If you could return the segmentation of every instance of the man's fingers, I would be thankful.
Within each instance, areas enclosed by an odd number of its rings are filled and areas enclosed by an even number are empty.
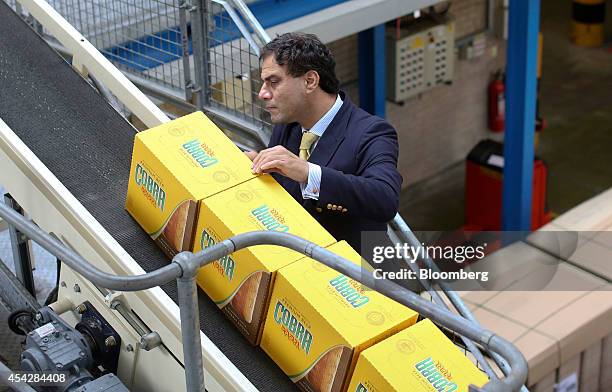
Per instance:
[[[266,159],[266,157],[277,152],[278,151],[277,146],[274,147],[265,149],[260,151],[253,160],[253,167],[254,169],[259,165],[261,164],[262,160]]]
[[[244,154],[252,161],[257,157],[258,153],[259,152],[253,151],[244,151]]]
[[[277,161],[279,157],[272,153],[269,153],[263,156],[262,156],[258,163],[253,167],[253,172],[256,173],[261,173],[264,169],[264,165],[266,168],[268,164],[273,161]]]
[[[259,153],[257,157],[254,161],[252,171],[255,173],[260,173],[262,169],[262,165],[268,162],[275,160],[282,159],[286,154],[282,151],[272,148],[263,151]]]
[[[263,170],[262,173],[263,174],[280,173],[278,174],[284,175],[283,172],[275,168],[274,168],[267,170]]]
[[[261,173],[271,173],[275,172],[280,174],[285,175],[285,166],[284,168],[285,162],[281,160],[272,160],[261,165],[260,168]]]
[[[263,171],[274,169],[280,169],[284,166],[284,162],[282,160],[276,159],[264,163],[260,166],[260,170]]]
[[[258,163],[261,159],[262,156],[266,154],[267,149],[263,149],[265,150],[262,150],[254,157],[253,162],[253,168],[255,168]]]
[[[269,149],[265,149],[265,150],[260,151],[257,155],[253,160],[252,170],[254,173],[257,172],[257,169],[261,163],[269,153]]]

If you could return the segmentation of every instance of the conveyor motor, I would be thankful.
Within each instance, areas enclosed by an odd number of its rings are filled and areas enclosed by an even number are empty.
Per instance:
[[[22,371],[45,372],[62,372],[66,375],[65,382],[53,390],[77,392],[90,390],[114,392],[124,392],[129,391],[116,376],[117,365],[120,345],[120,337],[88,301],[81,305],[81,321],[73,328],[49,307],[42,307],[33,319],[34,329],[30,331],[22,331],[27,333],[24,350],[21,356],[21,367]],[[49,386],[44,388],[49,391]]]

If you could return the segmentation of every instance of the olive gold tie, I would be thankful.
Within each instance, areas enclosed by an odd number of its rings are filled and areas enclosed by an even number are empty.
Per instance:
[[[310,149],[313,144],[319,137],[311,132],[303,132],[301,142],[299,148],[299,158],[304,160],[308,160],[310,156]]]

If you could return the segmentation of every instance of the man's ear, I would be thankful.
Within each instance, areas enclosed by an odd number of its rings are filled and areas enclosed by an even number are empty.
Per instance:
[[[306,91],[309,92],[315,91],[318,86],[319,86],[319,82],[320,78],[317,72],[313,70],[309,70],[304,76],[304,78],[306,85]]]

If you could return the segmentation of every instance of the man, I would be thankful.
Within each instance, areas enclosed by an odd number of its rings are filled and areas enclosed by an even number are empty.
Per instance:
[[[338,240],[344,239],[360,253],[361,233],[365,231],[386,231],[386,224],[397,212],[402,178],[397,169],[398,146],[396,130],[381,118],[371,115],[352,104],[344,92],[339,90],[339,82],[335,74],[335,62],[327,47],[313,34],[288,33],[277,37],[264,47],[260,58],[263,85],[258,95],[275,124],[268,148],[259,152],[246,152],[253,162],[253,173],[272,173],[275,179]]]

